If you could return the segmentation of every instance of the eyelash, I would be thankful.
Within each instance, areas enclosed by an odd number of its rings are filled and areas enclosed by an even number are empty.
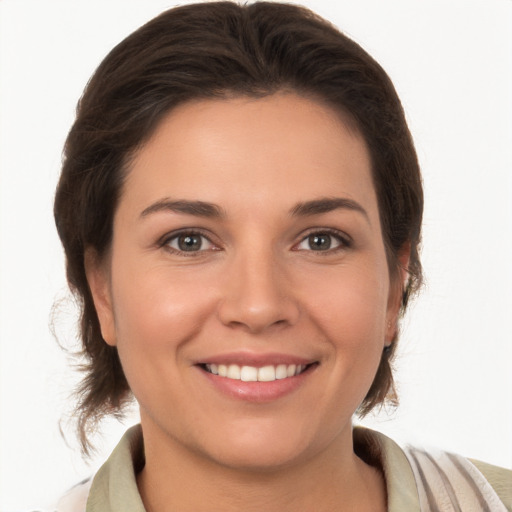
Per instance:
[[[214,251],[221,250],[211,241],[210,237],[200,230],[194,229],[185,229],[180,231],[165,235],[158,243],[158,246],[163,248],[173,254],[188,257],[196,257],[207,251]],[[204,249],[202,247],[196,251],[187,251],[172,247],[171,243],[178,240],[181,236],[188,237],[199,237],[203,240],[201,245],[204,245],[204,240],[214,248]]]
[[[165,235],[158,243],[158,246],[165,249],[173,254],[188,257],[196,257],[201,255],[208,251],[217,251],[221,250],[218,246],[211,241],[210,237],[200,230],[194,229],[185,229],[180,231]],[[337,230],[326,228],[314,228],[301,238],[300,242],[293,246],[292,250],[297,251],[302,251],[315,253],[320,256],[324,256],[348,249],[352,246],[352,239],[347,235]],[[298,247],[314,235],[319,236],[327,236],[335,240],[339,245],[333,248],[329,246],[326,250],[302,249]],[[171,246],[171,243],[178,240],[181,236],[190,237],[200,237],[213,247],[203,249],[204,242],[202,242],[200,248],[197,250],[186,251]]]
[[[334,229],[326,228],[313,228],[304,236],[303,236],[299,243],[295,245],[293,249],[297,251],[303,250],[309,252],[315,253],[315,255],[323,256],[331,255],[340,251],[346,250],[352,247],[353,243],[352,239],[346,234]],[[325,250],[303,249],[297,248],[303,243],[307,241],[310,237],[315,236],[327,236],[336,240],[339,245],[333,248],[330,247]]]

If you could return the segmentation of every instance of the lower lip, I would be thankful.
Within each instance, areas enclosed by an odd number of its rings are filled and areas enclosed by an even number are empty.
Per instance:
[[[249,402],[261,403],[270,402],[286,396],[297,390],[312,373],[316,364],[307,368],[301,374],[283,379],[279,379],[268,382],[247,382],[220,376],[210,373],[198,366],[199,370],[217,390],[231,398]]]

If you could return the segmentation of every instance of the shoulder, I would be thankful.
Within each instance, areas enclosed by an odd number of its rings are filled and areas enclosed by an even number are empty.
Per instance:
[[[357,454],[370,465],[379,465],[383,470],[388,496],[388,508],[389,512],[437,510],[441,512],[459,510],[466,512],[512,512],[512,470],[465,458],[445,451],[426,449],[409,446],[403,447],[382,433],[358,426],[354,430],[354,447]]]
[[[403,449],[413,470],[421,502],[444,510],[443,505],[448,503],[457,506],[459,510],[475,511],[486,510],[497,512],[503,512],[512,511],[512,471],[507,469],[468,459],[452,453],[436,450],[426,450],[410,446]]]
[[[81,482],[70,489],[60,498],[55,508],[55,512],[85,512],[88,497],[92,482],[92,478],[90,478]]]
[[[509,511],[512,511],[512,470],[496,466],[483,462],[471,459],[470,461],[482,474],[492,486]]]
[[[140,426],[134,426],[127,431],[107,460],[99,469],[92,478],[82,482],[71,489],[60,499],[54,512],[104,512],[115,511],[144,512],[144,507],[136,484],[136,474],[143,464],[144,455],[143,450],[142,434]]]

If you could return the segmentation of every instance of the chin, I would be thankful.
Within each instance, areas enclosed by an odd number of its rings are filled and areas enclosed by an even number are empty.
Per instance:
[[[229,468],[237,472],[250,473],[272,473],[290,467],[304,458],[304,454],[295,447],[291,448],[278,446],[274,443],[268,443],[265,447],[261,443],[247,444],[234,443],[229,447],[223,447],[219,453],[213,454],[212,460],[219,465]]]
[[[247,421],[239,421],[235,427],[225,429],[222,437],[210,440],[212,450],[204,450],[210,452],[211,460],[223,466],[239,471],[249,472],[270,473],[292,466],[311,457],[330,443],[328,438],[323,443],[313,437],[305,426],[287,424],[279,421],[271,420],[256,422],[249,420],[249,425]]]

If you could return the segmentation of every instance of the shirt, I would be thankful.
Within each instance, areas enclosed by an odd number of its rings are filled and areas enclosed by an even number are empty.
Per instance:
[[[386,483],[388,512],[512,512],[512,471],[445,452],[433,452],[410,447],[402,448],[388,437],[378,432],[361,427],[354,427],[354,451],[366,462],[382,469]],[[144,464],[142,431],[139,424],[127,431],[109,458],[93,478],[74,487],[61,499],[57,507],[57,512],[146,512],[137,487],[136,476]]]

